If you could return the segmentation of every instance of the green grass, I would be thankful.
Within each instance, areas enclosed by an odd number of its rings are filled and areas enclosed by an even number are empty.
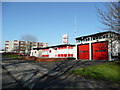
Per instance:
[[[84,68],[81,68],[70,71],[71,72],[75,73],[73,74],[78,74],[79,75],[92,77],[97,79],[101,79],[104,80],[118,83],[119,82],[120,84],[120,79],[119,74],[120,76],[120,70],[119,72],[120,68],[120,64],[119,66],[120,62],[120,61],[116,61],[114,62],[110,62],[98,65],[88,67]]]
[[[19,55],[2,55],[9,58],[17,59]]]

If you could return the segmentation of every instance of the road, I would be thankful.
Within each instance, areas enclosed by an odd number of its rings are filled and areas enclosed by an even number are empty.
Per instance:
[[[18,82],[24,87],[32,89],[41,88],[117,88],[117,86],[116,86],[111,83],[98,80],[95,80],[91,78],[85,77],[83,77],[79,75],[74,75],[70,73],[66,73],[66,72],[75,68],[81,67],[85,67],[97,64],[100,64],[104,62],[96,62],[78,61],[72,60],[68,61],[64,61],[50,62],[37,62],[26,60],[21,60],[5,58],[3,56],[2,62],[3,60],[2,66],[4,66]]]
[[[16,81],[17,80],[13,78],[10,74],[10,72],[9,74],[7,70],[3,68],[2,71],[2,89],[14,88],[15,89],[24,89],[20,83]]]

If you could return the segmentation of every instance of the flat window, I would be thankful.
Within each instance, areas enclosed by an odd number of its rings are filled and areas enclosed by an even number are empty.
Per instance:
[[[105,52],[107,50],[95,50],[95,52]]]
[[[88,38],[88,42],[90,39],[91,38]]]
[[[108,35],[106,35],[106,38],[108,38]]]
[[[54,48],[54,50],[57,50],[57,48]]]
[[[88,38],[86,38],[86,41],[88,41]]]
[[[95,37],[93,37],[93,40],[95,40]]]
[[[102,37],[105,38],[105,36]]]
[[[98,39],[98,37],[95,38]]]
[[[100,37],[99,35],[99,39],[102,39],[101,35]]]
[[[83,53],[84,52],[89,52],[87,51],[79,51]]]

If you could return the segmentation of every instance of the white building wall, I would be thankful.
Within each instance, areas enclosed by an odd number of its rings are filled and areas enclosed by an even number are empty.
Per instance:
[[[31,50],[30,55],[30,56],[34,56],[34,50]]]
[[[39,55],[39,51],[37,50],[31,50],[30,56],[33,56],[38,57]]]
[[[38,50],[38,57],[42,57],[42,50]]]
[[[73,49],[73,57],[76,58],[77,56],[76,52],[77,52],[76,46],[74,46]]]
[[[9,51],[9,49],[10,45],[9,47],[10,42],[8,41],[7,43],[5,40],[4,44],[5,42],[5,50],[8,51]],[[6,47],[7,47],[7,48],[6,49]]]
[[[56,52],[57,51],[52,48],[50,48],[49,51],[51,50],[51,52],[49,52],[49,58],[51,58],[55,57],[56,53]]]
[[[73,54],[74,59],[76,57],[75,53],[76,55],[76,47],[73,47],[73,49],[67,49],[69,48],[63,49],[59,49],[55,50],[54,48],[49,48],[49,50],[44,51],[40,50],[31,50],[30,56],[42,57],[42,55],[49,55],[49,58],[57,58],[58,56],[58,54],[68,54],[66,55],[71,54]],[[49,52],[51,49],[51,53]],[[34,52],[36,51],[37,53]],[[68,57],[68,56],[67,55],[67,57]]]
[[[9,44],[9,51],[13,51],[13,44],[12,46],[13,41],[10,41]]]

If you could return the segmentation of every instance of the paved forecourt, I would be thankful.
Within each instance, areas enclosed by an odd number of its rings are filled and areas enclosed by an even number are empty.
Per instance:
[[[49,62],[37,62],[26,60],[20,60],[7,58],[3,57],[2,63],[1,63],[4,68],[7,69],[16,80],[24,86],[22,87],[27,87],[32,89],[39,88],[115,88],[117,87],[112,84],[107,82],[99,81],[88,78],[83,77],[79,75],[74,75],[69,73],[65,73],[68,71],[73,69],[71,68],[79,67],[83,67],[91,65],[90,62],[82,61],[77,61],[73,60],[67,61]],[[85,64],[86,63],[88,64]]]

